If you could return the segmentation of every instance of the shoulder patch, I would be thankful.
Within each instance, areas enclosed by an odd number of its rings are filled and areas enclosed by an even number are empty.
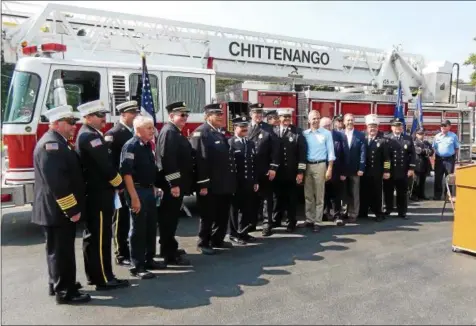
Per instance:
[[[102,142],[100,138],[97,138],[91,141],[90,142],[90,143],[93,148],[98,146],[102,145]]]
[[[129,159],[133,160],[134,158],[134,154],[129,152],[126,152],[124,156],[125,159]]]
[[[201,134],[201,132],[194,132],[192,136],[195,137],[199,137]]]
[[[108,142],[112,142],[113,140],[113,136],[111,135],[106,135],[105,137],[105,141]]]
[[[59,148],[58,143],[54,142],[56,143],[47,143],[45,144],[45,148],[47,151],[54,150],[58,150]]]

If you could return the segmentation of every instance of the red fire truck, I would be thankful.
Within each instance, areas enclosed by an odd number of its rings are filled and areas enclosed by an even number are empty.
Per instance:
[[[7,167],[2,179],[2,204],[22,205],[32,202],[34,182],[32,155],[36,142],[47,129],[48,122],[42,114],[57,104],[55,95],[63,86],[69,103],[75,110],[78,105],[92,100],[101,99],[109,109],[107,130],[118,120],[117,105],[128,100],[137,99],[141,83],[141,52],[146,55],[159,130],[167,117],[164,107],[171,102],[184,101],[191,110],[189,124],[183,132],[188,136],[203,120],[202,106],[218,101],[224,104],[228,120],[245,110],[249,102],[263,102],[266,108],[294,108],[294,123],[306,129],[308,110],[319,110],[324,117],[354,112],[358,128],[363,129],[365,114],[376,113],[380,116],[382,130],[388,130],[396,101],[395,90],[400,81],[403,88],[407,126],[411,125],[414,106],[412,92],[421,87],[423,91],[423,111],[425,128],[436,131],[441,121],[448,118],[454,122],[454,130],[464,136],[467,120],[463,119],[464,111],[448,104],[454,66],[448,62],[426,64],[422,56],[404,53],[399,48],[391,51],[252,32],[212,26],[125,14],[117,21],[115,13],[50,3],[37,12],[20,9],[7,8],[7,3],[2,2],[2,45],[5,61],[16,64],[2,122],[2,130]],[[236,85],[219,94],[215,93],[216,77],[252,81]],[[310,91],[308,85],[325,85],[335,87],[335,91]],[[464,144],[463,153],[471,153],[471,147]]]

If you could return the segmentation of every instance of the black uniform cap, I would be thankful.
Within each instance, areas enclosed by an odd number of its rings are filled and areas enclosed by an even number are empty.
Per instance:
[[[204,107],[204,112],[207,113],[222,113],[223,111],[223,105],[218,103],[212,103],[214,104],[209,104]]]
[[[399,126],[403,124],[403,119],[401,118],[394,118],[393,120],[392,118],[391,125],[394,126]]]
[[[273,116],[278,116],[277,111],[278,110],[269,110],[271,111],[267,111],[265,114],[266,117]]]
[[[425,131],[424,128],[420,128],[416,130],[416,134],[424,134]]]
[[[334,116],[333,121],[343,121],[343,115],[341,114]]]
[[[177,112],[190,112],[185,103],[186,102],[181,101],[180,102],[176,102],[168,105],[166,107],[166,111],[167,109],[168,113]]]
[[[253,103],[255,104],[250,104],[249,109],[250,107],[250,111],[261,112],[263,111],[263,107],[264,107],[263,103]]]
[[[241,117],[237,117],[232,119],[232,121],[233,125],[238,126],[248,126],[249,123],[251,119],[248,117],[243,116]]]

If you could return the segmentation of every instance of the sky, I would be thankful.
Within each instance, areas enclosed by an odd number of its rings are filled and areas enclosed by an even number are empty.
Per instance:
[[[308,1],[251,1],[247,2],[233,1],[148,1],[51,1],[59,3],[67,3],[72,5],[176,20],[206,24],[288,36],[383,49],[391,49],[395,45],[401,44],[404,52],[423,55],[427,61],[444,60],[459,63],[461,67],[460,78],[468,82],[472,67],[462,65],[471,52],[476,52],[476,27],[475,22],[476,2],[470,1],[409,1],[403,2],[381,1],[356,2]],[[34,1],[43,5],[50,1]]]

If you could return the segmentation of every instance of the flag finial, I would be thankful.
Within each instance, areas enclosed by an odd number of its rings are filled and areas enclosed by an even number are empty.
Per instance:
[[[141,58],[145,58],[145,54],[142,50],[141,55],[140,53]]]

